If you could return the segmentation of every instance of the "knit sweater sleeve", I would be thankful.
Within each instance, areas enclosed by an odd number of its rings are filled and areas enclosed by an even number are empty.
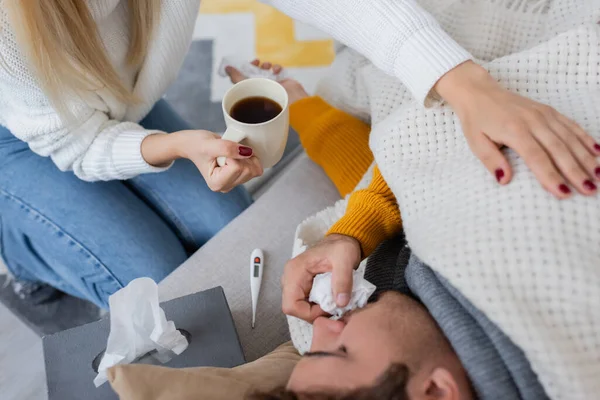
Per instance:
[[[383,178],[376,165],[373,171],[373,178],[368,188],[354,192],[350,196],[345,214],[338,222],[331,227],[327,234],[341,234],[355,238],[361,245],[363,256],[368,257],[381,242],[393,237],[401,231],[402,227],[401,215],[397,201],[393,193]]]
[[[338,190],[341,196],[345,196],[355,188],[373,161],[373,156],[369,148],[369,136],[371,129],[369,125],[347,113],[333,107],[319,97],[315,96],[303,99],[292,104],[290,108],[290,123],[297,132],[302,144],[311,160],[321,166],[326,174],[332,181]]]
[[[290,118],[292,126],[296,130],[309,157],[323,168],[343,196],[352,191],[373,161],[373,157],[368,145],[370,126],[350,115],[329,105],[320,97],[309,97],[294,103],[290,108]],[[368,188],[351,193],[345,215],[329,230],[328,234],[341,234],[353,237],[359,241],[364,256],[370,255],[380,243],[398,233],[402,227],[400,212],[394,195],[376,166],[373,172],[373,178]]]
[[[16,81],[8,82],[5,75],[0,81],[0,124],[4,125],[14,136],[28,143],[30,149],[41,156],[50,157],[61,171],[73,171],[78,178],[87,181],[110,180],[124,180],[143,173],[164,171],[164,168],[151,167],[143,158],[141,152],[141,144],[145,137],[155,132],[146,130],[136,123],[112,120],[99,100],[97,108],[93,107],[94,102],[72,101],[69,107],[72,115],[69,119],[61,118],[38,87]]]
[[[417,100],[426,104],[433,86],[444,74],[463,62],[473,57],[446,33],[432,16],[417,4],[416,0],[262,0],[280,9],[290,16],[303,22],[312,25],[369,58],[372,63],[390,75],[395,76],[401,80]]]

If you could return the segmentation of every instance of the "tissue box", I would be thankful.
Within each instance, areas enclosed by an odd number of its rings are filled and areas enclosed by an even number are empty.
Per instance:
[[[161,304],[168,320],[172,320],[178,329],[183,329],[192,336],[188,347],[183,353],[165,364],[153,363],[167,367],[180,368],[203,366],[232,367],[243,364],[245,360],[230,311],[222,287],[212,289],[166,302]],[[44,337],[43,344],[49,400],[93,400],[118,399],[108,383],[96,389],[93,383],[96,373],[92,366],[94,359],[106,348],[110,327],[109,317],[107,316],[99,321]]]

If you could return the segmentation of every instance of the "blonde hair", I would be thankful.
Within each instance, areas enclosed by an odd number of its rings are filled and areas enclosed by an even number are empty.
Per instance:
[[[110,61],[98,33],[96,24],[88,8],[85,0],[4,0],[12,28],[15,33],[20,49],[26,57],[32,70],[45,93],[56,108],[60,111],[66,112],[65,95],[81,95],[88,91],[100,88],[107,88],[121,101],[130,104],[138,100],[125,86]],[[130,39],[127,62],[131,67],[138,67],[145,59],[151,34],[159,16],[161,0],[128,0]]]

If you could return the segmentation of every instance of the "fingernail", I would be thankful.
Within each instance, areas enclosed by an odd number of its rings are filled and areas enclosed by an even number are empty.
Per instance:
[[[594,144],[594,149],[598,152],[600,152],[600,144]]]
[[[591,181],[589,180],[585,180],[583,183],[583,185],[587,190],[594,191],[597,189],[596,185]]]
[[[495,171],[495,175],[498,182],[501,182],[502,178],[506,175],[505,174],[503,170],[504,169],[498,169]]]
[[[600,167],[596,167],[595,172],[596,177],[600,178]]]
[[[239,146],[239,155],[247,157],[252,156],[253,152],[252,148],[244,146]]]
[[[571,190],[566,184],[562,184],[560,185],[559,186],[559,190],[564,194],[571,194]]]
[[[336,301],[337,305],[342,307],[347,305],[349,301],[349,295],[346,293],[341,293],[337,295]]]

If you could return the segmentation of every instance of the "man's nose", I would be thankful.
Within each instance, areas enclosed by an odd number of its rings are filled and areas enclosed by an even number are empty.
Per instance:
[[[323,317],[318,317],[313,323],[313,336],[310,351],[330,351],[336,348],[338,340],[345,326],[344,322],[340,320],[336,321]]]

